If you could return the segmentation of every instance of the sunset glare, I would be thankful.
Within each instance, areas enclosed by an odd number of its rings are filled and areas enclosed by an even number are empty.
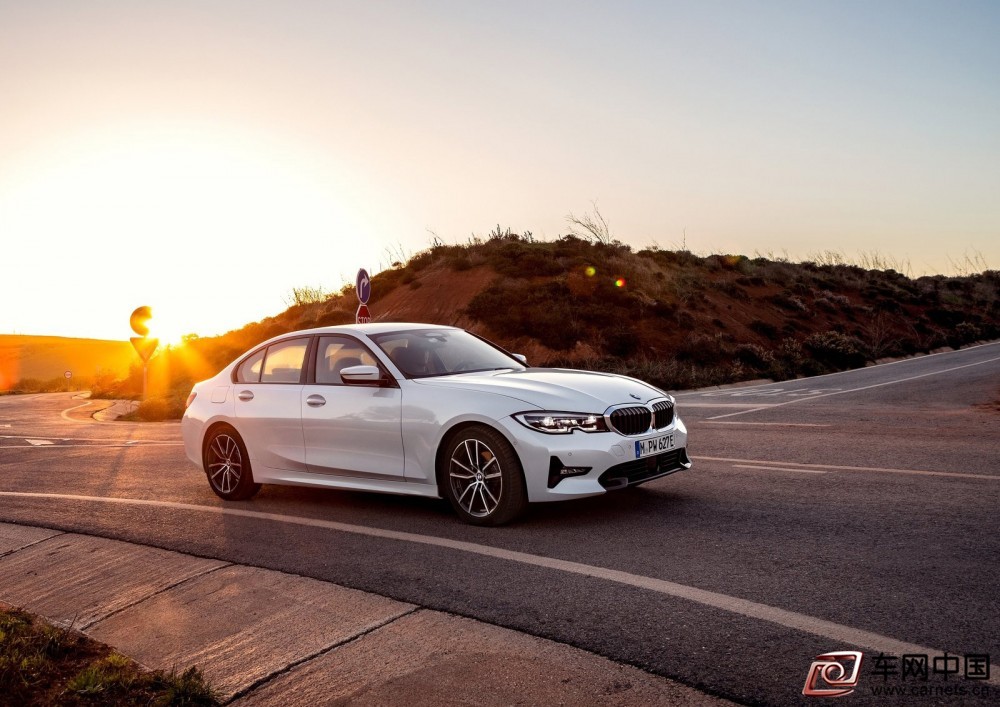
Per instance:
[[[550,240],[570,231],[565,217],[599,207],[616,238],[632,246],[803,258],[831,250],[851,259],[874,251],[913,275],[1000,266],[1000,4],[987,2],[651,3],[353,3],[24,2],[0,1],[0,238],[2,258],[0,332],[127,339],[129,313],[142,303],[155,308],[165,344],[188,333],[217,334],[282,311],[295,286],[339,290],[361,266],[376,272],[427,247],[436,238],[450,244],[485,235],[497,224]]]

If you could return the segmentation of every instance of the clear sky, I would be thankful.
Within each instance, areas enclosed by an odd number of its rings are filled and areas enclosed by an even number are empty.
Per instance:
[[[851,258],[871,250],[911,267],[912,273],[949,272],[967,257],[1000,269],[1000,2],[799,2],[572,2],[236,1],[0,1],[0,332],[127,338],[129,313],[139,304],[153,305],[168,338],[184,332],[217,333],[280,311],[293,286],[339,287],[363,265],[372,270],[428,246],[432,232],[451,244],[500,225],[551,239],[567,231],[566,214],[583,214],[596,202],[616,237],[636,247],[685,245],[696,252],[786,253],[795,260],[833,249]]]

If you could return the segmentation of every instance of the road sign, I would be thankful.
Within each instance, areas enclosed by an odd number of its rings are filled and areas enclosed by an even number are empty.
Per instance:
[[[131,337],[130,341],[145,364],[158,346],[158,339],[145,337]]]
[[[371,323],[371,316],[368,308],[365,304],[361,304],[358,308],[356,314],[356,323],[361,324]]]
[[[66,371],[65,371],[64,375],[66,379],[71,379],[72,377],[72,372],[68,370]]]
[[[130,317],[130,325],[134,332],[141,337],[146,337],[149,333],[148,321],[152,318],[152,309],[148,306],[140,306],[134,310]]]
[[[358,271],[356,279],[356,290],[358,298],[362,305],[367,304],[371,295],[371,284],[369,275],[366,270],[363,268]]]

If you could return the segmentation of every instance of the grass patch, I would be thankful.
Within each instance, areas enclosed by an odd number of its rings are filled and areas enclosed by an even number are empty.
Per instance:
[[[219,705],[219,700],[198,669],[193,667],[181,673],[145,670],[129,659],[69,628],[56,628],[21,610],[0,607],[0,703],[13,706],[40,707],[95,705],[114,707],[129,705],[152,705],[160,707]]]

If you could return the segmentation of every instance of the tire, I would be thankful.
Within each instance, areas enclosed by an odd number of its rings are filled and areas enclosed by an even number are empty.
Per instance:
[[[488,427],[478,426],[464,429],[446,443],[441,461],[440,479],[444,494],[460,518],[467,523],[484,526],[498,526],[512,521],[526,509],[528,502],[522,467],[515,451],[500,433]]]
[[[254,482],[248,453],[242,439],[235,429],[227,425],[220,425],[212,430],[204,445],[203,464],[210,486],[215,494],[227,501],[247,500],[255,495],[260,489],[260,485]]]

